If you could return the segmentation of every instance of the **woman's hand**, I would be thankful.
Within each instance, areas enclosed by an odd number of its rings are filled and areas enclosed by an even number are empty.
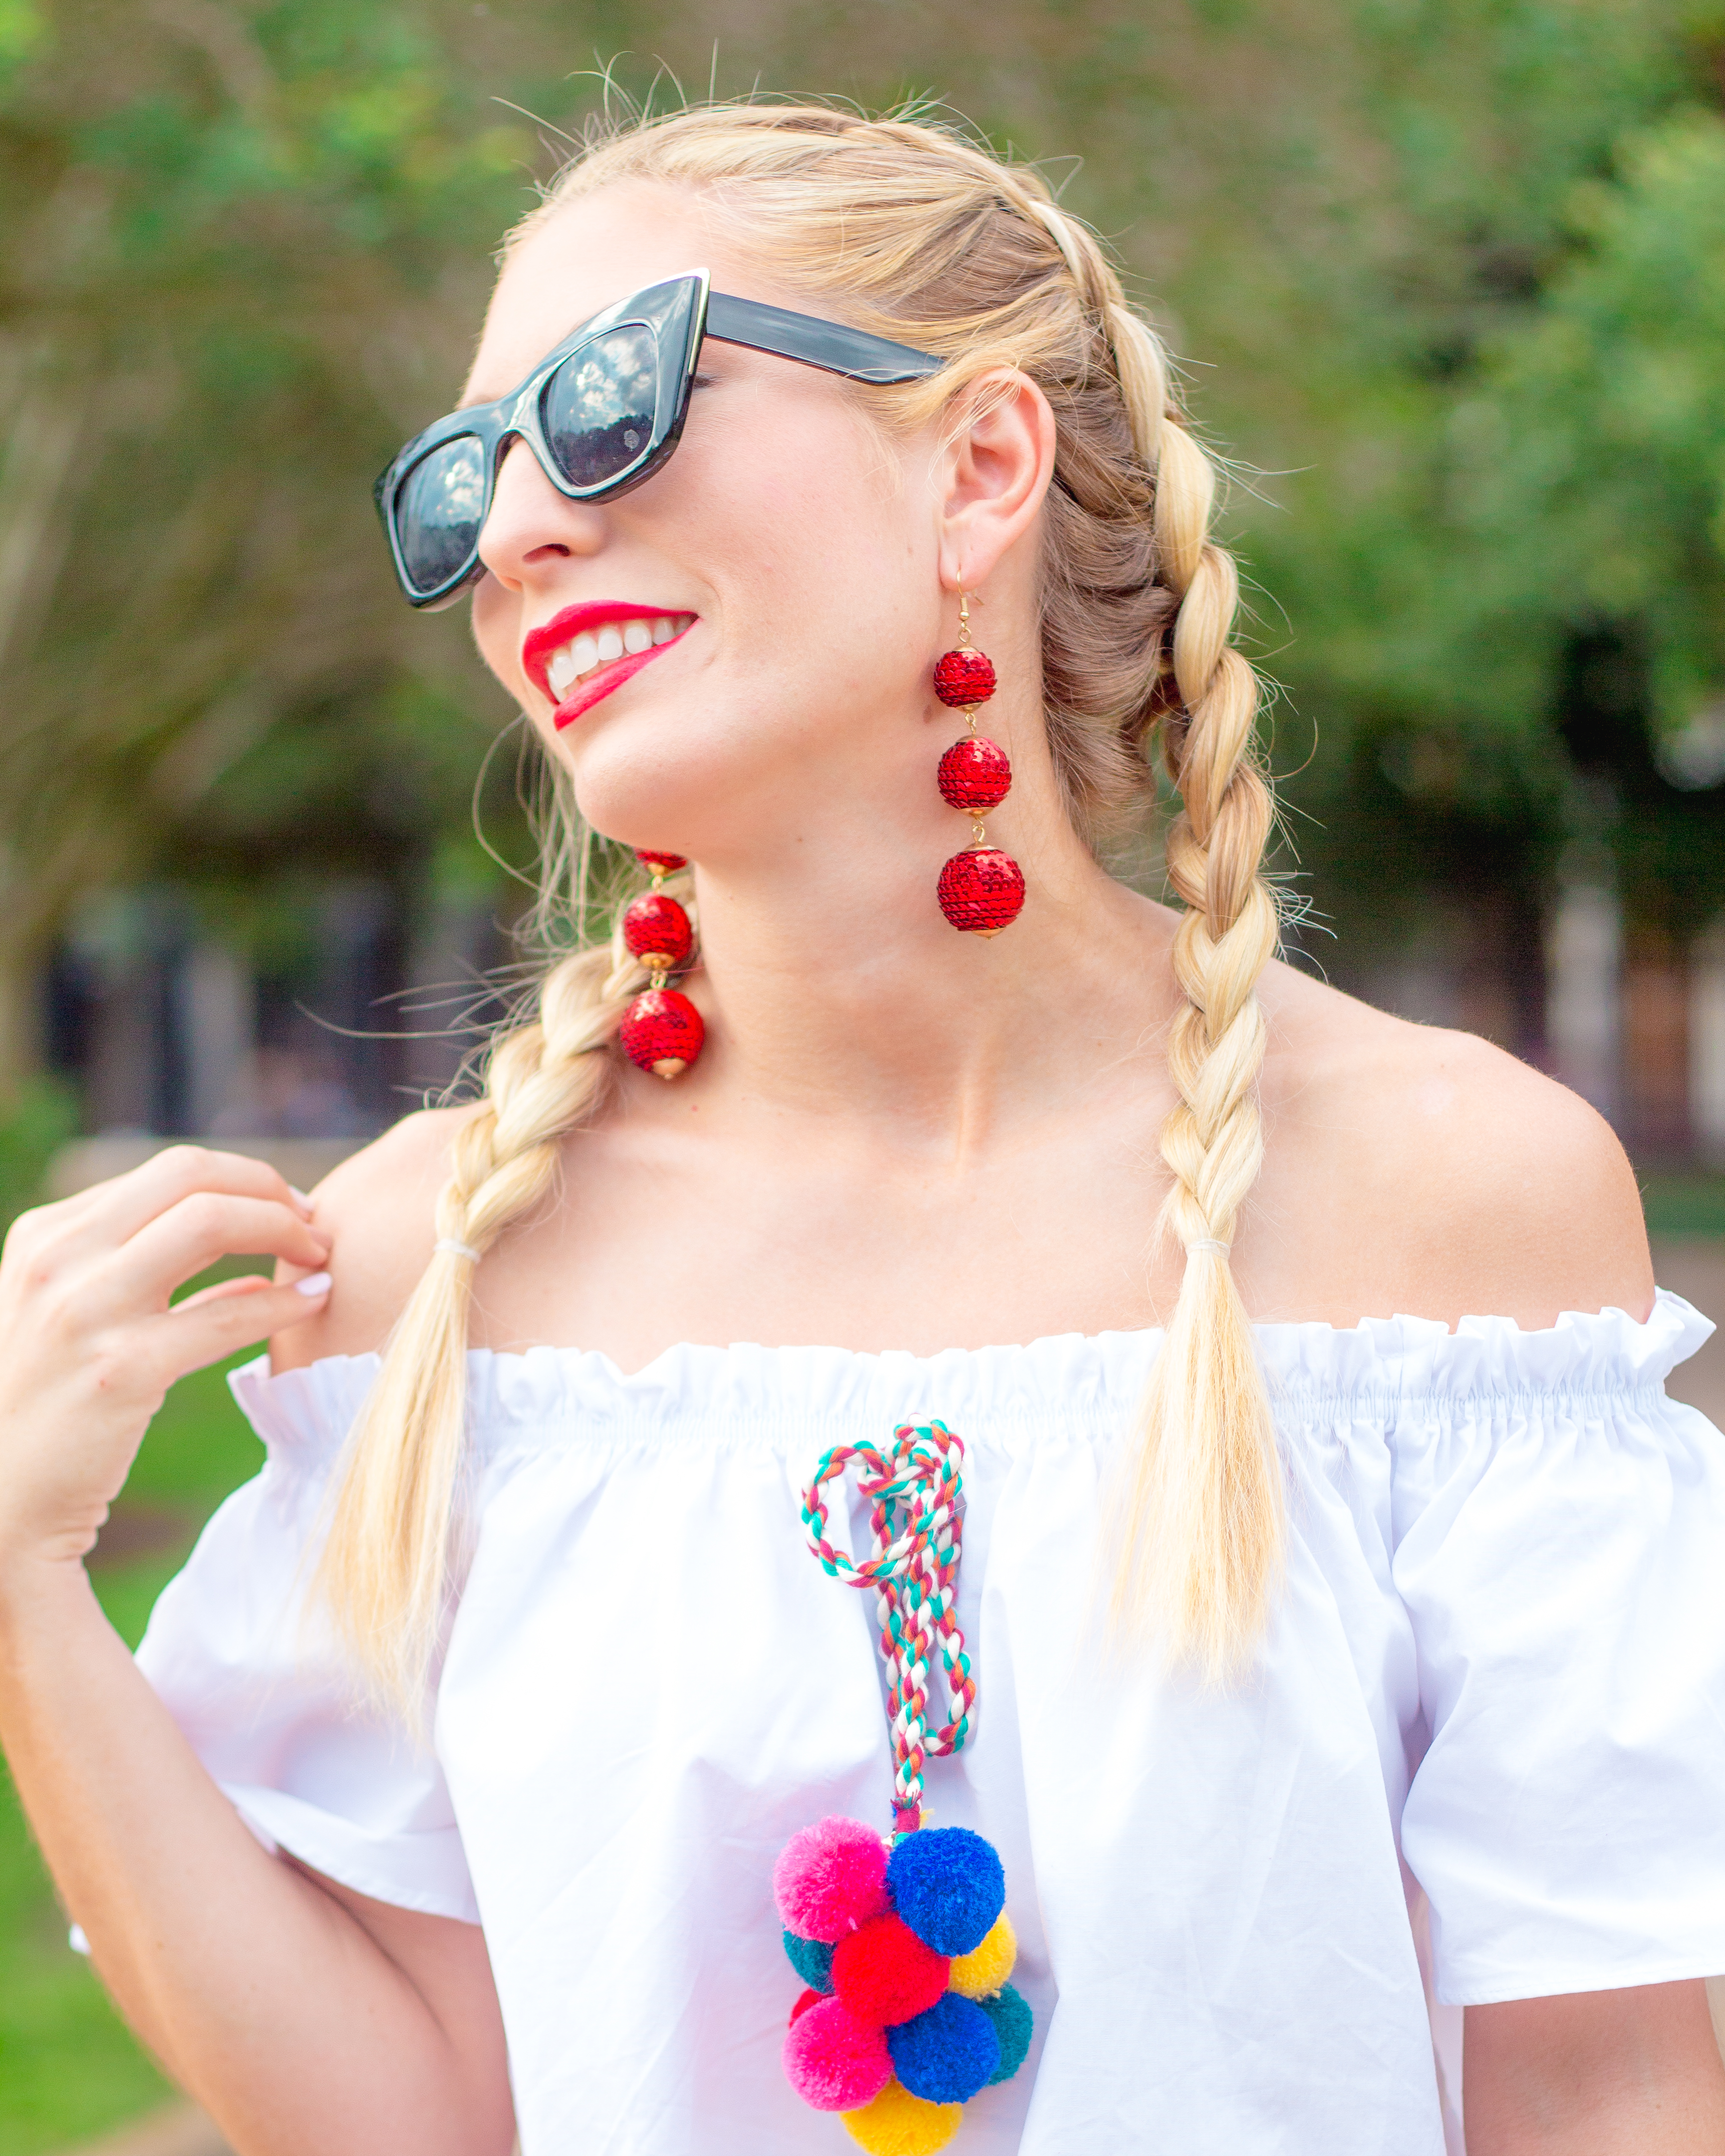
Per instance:
[[[326,1306],[330,1237],[308,1224],[309,1206],[271,1168],[249,1158],[178,1146],[124,1178],[20,1219],[0,1261],[0,1737],[18,1791],[69,1912],[88,1933],[99,1971],[134,2027],[248,2156],[504,2155],[514,2138],[506,2045],[483,1938],[475,1926],[375,1902],[265,1852],[215,1784],[103,1614],[80,1563],[164,1392],[181,1375],[304,1320]],[[176,1286],[222,1256],[259,1252],[311,1276],[290,1284],[236,1279],[170,1306]]]
[[[175,1145],[134,1171],[69,1199],[23,1214],[8,1235],[0,1264],[0,1591],[21,1558],[76,1562],[88,1552],[126,1476],[148,1424],[174,1380],[321,1311],[328,1296],[328,1237],[310,1224],[311,1205],[264,1163],[242,1156]],[[229,1280],[172,1305],[176,1288],[223,1256],[267,1253],[311,1273],[292,1286],[275,1286],[260,1276]]]

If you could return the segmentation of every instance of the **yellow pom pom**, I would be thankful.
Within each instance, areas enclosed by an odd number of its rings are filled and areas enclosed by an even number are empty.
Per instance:
[[[952,1959],[949,1980],[951,1989],[974,2000],[996,1994],[1012,1974],[1016,1960],[1016,1938],[1009,1917],[1004,1912],[982,1942],[970,1954]]]
[[[843,2115],[844,2126],[869,2156],[932,2156],[947,2147],[957,2132],[964,2114],[963,2104],[937,2104],[913,2096],[895,2078],[867,2105]]]

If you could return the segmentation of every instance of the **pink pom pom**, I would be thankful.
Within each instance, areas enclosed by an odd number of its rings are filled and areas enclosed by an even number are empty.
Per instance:
[[[781,1853],[773,1869],[775,1899],[784,1926],[800,1938],[832,1944],[890,1907],[884,1883],[888,1852],[880,1836],[862,1822],[832,1815],[796,1834]]]
[[[841,2112],[856,2109],[874,2100],[891,2077],[892,2068],[883,2030],[860,2022],[838,1999],[825,1999],[798,2016],[788,2030],[783,2047],[783,2065],[790,2084],[804,2102],[817,2110]]]

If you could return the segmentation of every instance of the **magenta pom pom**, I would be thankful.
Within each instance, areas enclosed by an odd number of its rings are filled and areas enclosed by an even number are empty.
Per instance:
[[[788,2082],[804,2102],[817,2110],[848,2112],[871,2102],[891,2079],[892,2067],[884,2031],[860,2020],[837,1999],[824,1999],[798,2015],[786,2035],[783,2061]]]
[[[774,1866],[773,1884],[776,1902],[784,1926],[801,1939],[834,1943],[889,1907],[884,1881],[888,1852],[880,1835],[860,1821],[831,1815],[800,1831],[785,1845]]]

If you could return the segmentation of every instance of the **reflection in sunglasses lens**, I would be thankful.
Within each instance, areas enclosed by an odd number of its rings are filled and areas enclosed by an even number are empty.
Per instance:
[[[572,485],[597,486],[619,476],[640,458],[651,437],[656,403],[656,341],[649,327],[633,324],[605,333],[576,352],[559,367],[542,393],[541,419],[544,434],[559,469]]]
[[[415,465],[397,492],[395,517],[398,542],[406,572],[416,593],[432,593],[459,573],[471,557],[479,536],[484,505],[485,459],[478,438],[465,435],[439,446]]]

